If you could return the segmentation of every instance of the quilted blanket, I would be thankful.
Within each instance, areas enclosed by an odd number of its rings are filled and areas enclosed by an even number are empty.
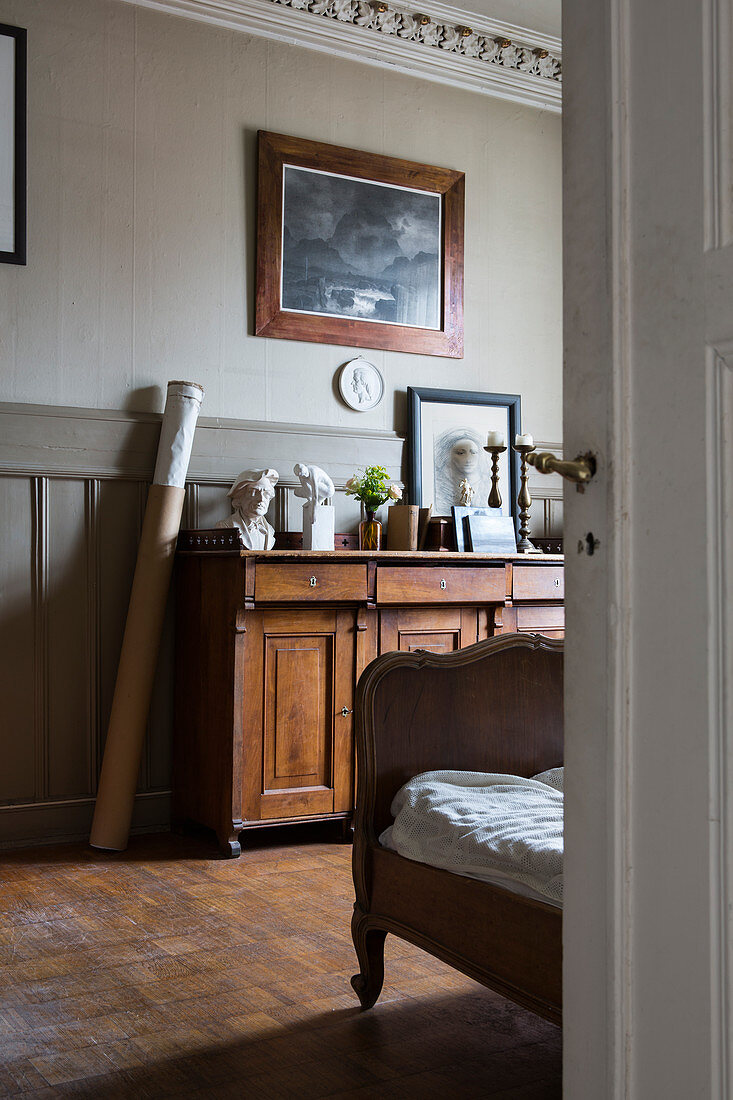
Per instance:
[[[563,823],[563,768],[556,768],[529,779],[513,775],[450,771],[434,771],[417,775],[400,789],[392,803],[393,824],[380,837],[380,843],[411,859],[472,877],[494,881],[511,878],[559,905],[562,901]]]

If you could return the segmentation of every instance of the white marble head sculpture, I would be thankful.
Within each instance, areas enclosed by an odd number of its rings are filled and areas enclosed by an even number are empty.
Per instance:
[[[275,493],[275,486],[279,479],[279,473],[273,469],[245,470],[237,477],[228,493],[231,500],[233,512],[229,518],[220,522],[217,527],[236,527],[240,532],[244,547],[251,549],[271,549],[274,544],[274,530],[265,518],[267,511]]]
[[[294,495],[303,499],[311,505],[324,504],[334,496],[335,488],[332,479],[319,466],[296,463],[293,469],[294,474],[299,478],[300,484],[294,491]]]

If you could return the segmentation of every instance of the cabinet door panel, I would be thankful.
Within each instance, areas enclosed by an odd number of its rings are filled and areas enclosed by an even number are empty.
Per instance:
[[[265,645],[265,729],[264,784],[265,792],[294,787],[330,787],[331,678],[333,666],[333,636],[267,637]]]
[[[259,815],[261,819],[283,819],[351,810],[353,780],[352,720],[356,613],[349,611],[326,611],[315,609],[265,612],[263,619],[262,709],[261,714],[262,764]]]
[[[514,632],[539,633],[546,637],[553,638],[564,638],[564,607],[560,604],[553,606],[527,604],[502,609],[501,627],[496,632],[502,634]]]
[[[517,624],[516,629],[522,632],[531,632],[540,633],[548,637],[564,637],[564,608],[560,606],[551,607],[545,606],[534,606],[530,605],[516,607]]]
[[[380,652],[426,649],[436,652],[450,652],[474,643],[477,639],[477,611],[473,608],[457,608],[453,609],[427,608],[419,609],[385,610],[380,612]]]
[[[428,650],[432,652],[452,652],[460,647],[460,631],[451,631],[430,633],[426,631],[421,633],[400,632],[398,645],[401,651],[414,651],[419,649]]]

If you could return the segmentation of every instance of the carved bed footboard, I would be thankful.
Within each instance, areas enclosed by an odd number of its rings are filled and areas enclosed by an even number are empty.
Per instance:
[[[514,634],[490,639],[447,655],[422,652],[384,654],[369,665],[358,683],[356,707],[358,781],[353,860],[356,899],[351,929],[361,972],[351,980],[364,1008],[373,1006],[382,988],[384,940],[389,932],[413,943],[493,989],[556,1023],[561,1019],[562,914],[559,908],[493,885],[407,859],[379,845],[378,836],[391,822],[390,805],[398,789],[413,776],[424,771],[448,769],[516,774],[527,777],[563,764],[563,723],[562,643],[534,635]]]

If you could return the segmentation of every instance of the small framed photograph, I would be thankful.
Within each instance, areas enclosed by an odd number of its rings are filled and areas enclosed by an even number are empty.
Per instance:
[[[457,552],[463,552],[470,548],[467,541],[468,527],[467,518],[472,515],[488,516],[500,514],[498,509],[493,509],[488,507],[480,508],[470,506],[454,505],[451,510],[453,521],[455,545]]]
[[[27,30],[0,23],[0,262],[24,265],[26,261],[26,50]]]
[[[467,535],[467,549],[472,552],[492,554],[513,554],[517,552],[517,544],[515,527],[511,517],[491,516],[473,514],[466,517]]]
[[[519,476],[519,460],[511,445],[521,429],[521,400],[519,395],[428,389],[408,388],[408,414],[409,502],[424,507],[432,505],[434,515],[450,516],[455,505],[481,509],[486,508],[491,487],[491,455],[484,450],[488,431],[501,432],[508,448],[499,457],[499,490],[502,502],[501,508],[489,510],[495,516],[512,516],[516,525]]]
[[[463,356],[464,173],[268,132],[259,131],[256,317],[255,333],[262,336],[453,357]]]

